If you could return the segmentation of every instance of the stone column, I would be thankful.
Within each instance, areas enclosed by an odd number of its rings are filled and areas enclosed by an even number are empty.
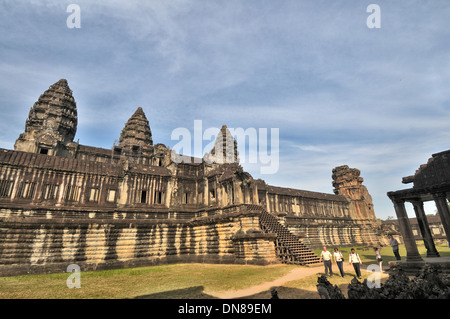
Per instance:
[[[252,183],[252,185],[254,185],[251,189],[253,193],[252,200],[254,200],[250,203],[253,204],[259,205],[259,198],[258,187]]]
[[[421,261],[422,259],[418,251],[417,247],[411,227],[404,204],[404,200],[400,199],[391,199],[393,202],[395,210],[398,220],[400,231],[402,235],[407,253],[406,261]]]
[[[210,205],[209,186],[208,180],[207,178],[203,178],[204,187],[203,190],[203,205],[208,206]]]
[[[227,206],[227,203],[225,202],[226,198],[226,194],[225,187],[223,184],[217,184],[216,191],[216,201],[218,205],[218,207],[222,207]]]
[[[424,242],[425,246],[427,249],[427,257],[439,257],[439,253],[436,249],[429,226],[427,218],[425,214],[423,203],[421,200],[410,201],[413,204],[418,223]]]
[[[450,243],[450,213],[447,202],[445,193],[436,193],[438,194],[433,194],[433,197],[437,207],[441,221],[443,225],[446,235],[447,241],[449,241]]]

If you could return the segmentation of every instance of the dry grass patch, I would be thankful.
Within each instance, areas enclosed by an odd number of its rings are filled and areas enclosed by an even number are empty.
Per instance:
[[[88,272],[81,272],[81,288],[70,289],[65,285],[69,274],[64,273],[45,275],[35,275],[0,278],[0,298],[7,299],[44,299],[48,298],[57,299],[75,299],[82,298],[91,299],[100,298],[104,299],[117,298],[207,298],[210,291],[236,290],[273,280],[288,273],[294,266],[281,264],[265,266],[237,265],[187,264],[177,264],[136,268]]]

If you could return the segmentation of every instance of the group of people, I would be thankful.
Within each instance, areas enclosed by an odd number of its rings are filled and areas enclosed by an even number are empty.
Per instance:
[[[346,277],[343,269],[344,257],[338,248],[334,248],[334,252],[332,253],[328,251],[326,246],[323,246],[323,251],[321,252],[320,261],[324,263],[325,269],[325,276],[328,276],[328,271],[332,277],[333,276],[332,267],[332,261],[334,260],[338,267],[342,277]],[[353,247],[349,256],[349,264],[353,265],[353,267],[359,280],[361,277],[361,268],[362,262],[358,253],[356,253]],[[401,260],[399,252],[399,244],[397,240],[390,234],[389,239],[390,239],[389,244],[391,246],[396,259],[397,260]],[[382,262],[383,260],[381,256],[380,248],[376,247],[373,247],[375,253],[376,259],[379,264],[379,271],[382,272]]]
[[[338,248],[334,248],[334,252],[332,253],[328,251],[326,246],[324,246],[320,256],[320,261],[324,263],[325,269],[325,276],[328,276],[328,272],[330,275],[330,277],[333,276],[332,265],[332,261],[334,260],[338,267],[342,277],[345,277],[344,268],[343,270],[344,257]],[[349,262],[353,267],[355,271],[357,278],[361,280],[361,268],[362,262],[358,253],[352,247],[349,257]],[[377,261],[379,262],[380,272],[382,271],[382,259],[379,247],[374,247],[375,252]]]

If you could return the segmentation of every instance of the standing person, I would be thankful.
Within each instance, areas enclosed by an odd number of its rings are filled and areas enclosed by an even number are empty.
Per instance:
[[[344,258],[342,254],[338,249],[339,248],[335,248],[334,251],[333,256],[336,263],[339,269],[340,273],[342,277],[346,277],[345,276],[343,268],[343,264]]]
[[[383,259],[382,259],[380,251],[381,249],[377,247],[372,248],[374,249],[376,257],[377,262],[378,260],[380,272],[382,272],[382,263]]]
[[[361,258],[360,260],[359,253],[358,255],[355,251],[352,247],[351,252],[349,255],[349,263],[353,265],[355,272],[359,280],[361,277],[360,265],[362,265]]]
[[[325,276],[328,276],[328,268],[330,272],[330,277],[334,276],[333,275],[332,268],[332,254],[328,251],[327,250],[326,246],[323,246],[323,251],[321,252],[320,261],[322,261],[323,259],[325,270]]]
[[[398,241],[391,235],[389,236],[390,240],[390,244],[393,250],[394,254],[396,258],[396,260],[401,260],[400,254],[399,253],[399,249],[398,245],[399,245]]]

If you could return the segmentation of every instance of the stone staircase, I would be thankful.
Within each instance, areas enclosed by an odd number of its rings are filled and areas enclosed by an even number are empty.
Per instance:
[[[277,237],[275,244],[277,256],[280,258],[283,263],[303,265],[316,265],[320,263],[320,258],[296,236],[292,234],[289,230],[278,221],[277,218],[265,210],[262,206],[256,205],[252,205],[251,210],[256,210],[261,212],[260,222],[260,226],[263,231],[269,233],[275,233]]]

